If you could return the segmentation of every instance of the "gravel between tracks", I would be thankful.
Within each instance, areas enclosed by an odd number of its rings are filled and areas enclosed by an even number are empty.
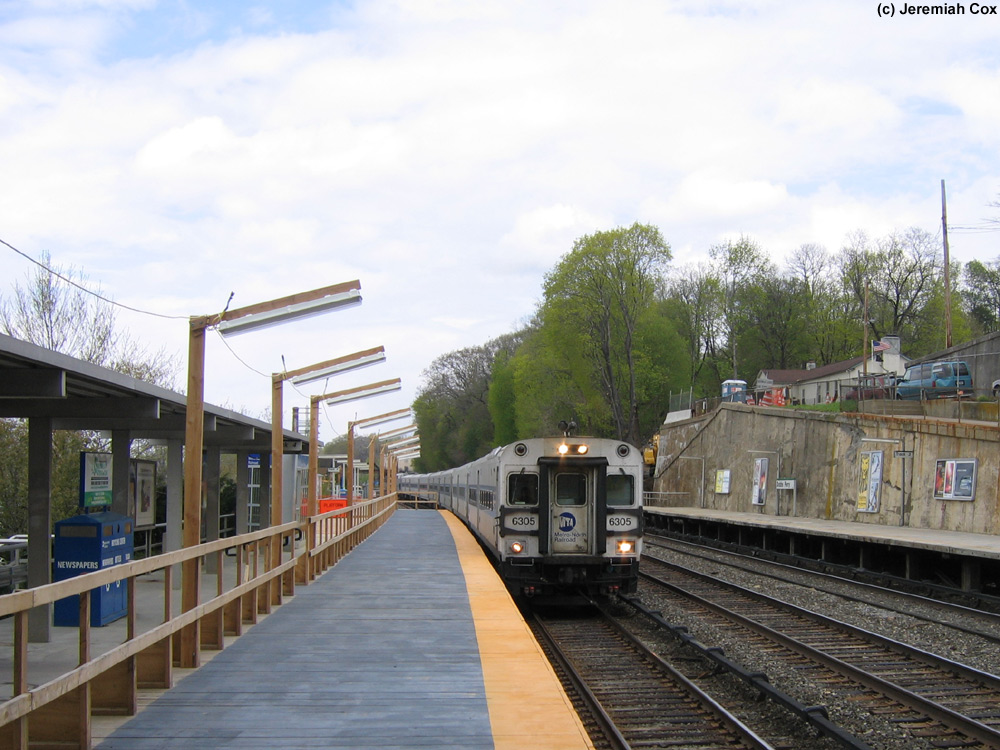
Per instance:
[[[1000,652],[995,643],[950,628],[870,605],[847,601],[835,595],[813,589],[806,573],[800,577],[792,571],[786,576],[794,581],[787,583],[727,565],[647,545],[646,553],[775,597],[794,605],[818,612],[994,674],[1000,670]],[[657,595],[655,586],[641,582],[639,593],[646,605],[662,611],[664,619],[676,625],[685,625],[696,639],[705,645],[721,647],[729,658],[740,663],[747,669],[766,673],[773,685],[808,705],[825,705],[836,722],[877,750],[918,750],[935,746],[903,731],[899,724],[871,712],[866,705],[849,691],[835,691],[822,688],[802,672],[771,658],[759,649],[749,648],[738,632],[715,627],[688,616]],[[827,747],[824,743],[800,747]]]

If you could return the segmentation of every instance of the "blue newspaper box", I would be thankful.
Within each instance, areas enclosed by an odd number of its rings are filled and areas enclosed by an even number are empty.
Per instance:
[[[101,512],[72,517],[56,523],[53,555],[54,563],[53,581],[58,581],[128,562],[133,557],[133,523],[130,517],[110,512]],[[127,586],[124,580],[91,590],[91,626],[104,626],[126,615],[127,611]],[[79,596],[75,595],[56,601],[54,609],[54,625],[59,626],[79,626]]]

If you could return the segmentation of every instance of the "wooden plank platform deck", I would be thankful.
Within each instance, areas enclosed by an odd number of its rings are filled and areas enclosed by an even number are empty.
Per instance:
[[[398,510],[387,524],[315,583],[297,588],[294,598],[95,745],[102,750],[159,750],[199,748],[494,748],[480,656],[465,580],[452,536],[441,514],[432,511]]]

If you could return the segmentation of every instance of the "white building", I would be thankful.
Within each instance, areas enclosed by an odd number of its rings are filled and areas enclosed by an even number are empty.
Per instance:
[[[887,347],[879,351],[874,351],[869,355],[866,366],[865,358],[861,356],[819,367],[812,362],[804,369],[787,370],[783,369],[766,369],[760,371],[755,382],[754,392],[763,393],[776,388],[785,388],[787,402],[806,404],[828,403],[841,397],[842,390],[858,387],[859,377],[866,373],[877,378],[874,386],[891,385],[891,379],[883,376],[900,376],[905,372],[909,359],[901,354],[899,337],[886,337],[875,343]]]

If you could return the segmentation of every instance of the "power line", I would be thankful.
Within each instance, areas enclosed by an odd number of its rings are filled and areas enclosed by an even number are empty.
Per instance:
[[[230,352],[236,360],[249,370],[263,377],[270,379],[271,376],[264,373],[258,370],[253,367],[240,357],[230,345],[223,334],[217,329],[217,328],[213,328],[224,345]]]
[[[160,318],[174,320],[187,320],[190,316],[169,315],[153,312],[132,307],[115,301],[93,291],[52,269],[0,238],[0,242],[14,252],[56,277],[76,288],[94,297],[114,306],[134,312]]]
[[[1000,232],[1000,223],[993,224],[985,224],[966,226],[951,226],[950,231],[966,234],[974,234]]]

